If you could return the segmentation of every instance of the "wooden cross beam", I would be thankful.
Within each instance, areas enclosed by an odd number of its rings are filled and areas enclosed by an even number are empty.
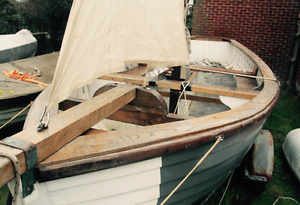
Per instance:
[[[38,161],[39,162],[50,156],[65,145],[97,123],[128,103],[136,98],[136,88],[132,86],[125,86],[119,86],[85,102],[52,118],[48,128],[42,132],[36,132],[37,125],[14,135],[11,137],[30,142],[36,145]],[[0,157],[0,188],[15,177],[14,168],[10,160],[4,157]],[[26,165],[23,151],[3,145],[0,145],[0,151],[7,153],[10,153],[16,156],[18,159],[22,175],[26,170]]]
[[[200,93],[211,94],[226,96],[233,97],[248,99],[251,99],[255,97],[260,92],[258,91],[246,89],[236,88],[222,86],[212,85],[199,83],[195,83],[191,85],[191,91]],[[107,75],[101,77],[101,79],[109,80],[128,83],[130,84],[134,84],[143,85],[144,79],[145,78],[141,76],[129,75],[121,73],[117,73],[113,74]],[[162,80],[153,82],[151,82],[156,84],[154,85],[160,88],[164,88],[176,90],[181,90],[182,86],[180,81],[170,80]],[[146,84],[148,86],[150,81],[147,81]]]

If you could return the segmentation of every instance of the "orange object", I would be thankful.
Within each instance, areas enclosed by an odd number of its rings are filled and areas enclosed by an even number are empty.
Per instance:
[[[4,74],[8,77],[13,79],[20,80],[27,82],[30,82],[38,84],[42,89],[44,84],[44,86],[46,86],[50,85],[36,80],[35,80],[37,76],[36,75],[32,75],[32,77],[29,72],[28,72],[24,74],[20,74],[19,71],[20,70],[13,70],[10,72],[9,72],[5,70],[4,69]]]

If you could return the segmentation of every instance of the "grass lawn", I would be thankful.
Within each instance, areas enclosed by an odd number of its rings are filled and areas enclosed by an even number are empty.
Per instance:
[[[290,94],[286,91],[282,91],[279,100],[275,109],[265,124],[264,129],[268,130],[272,133],[274,141],[274,147],[275,151],[274,156],[274,167],[273,176],[270,182],[266,186],[262,193],[256,193],[244,183],[241,169],[237,169],[234,174],[221,204],[224,205],[236,205],[240,204],[247,205],[272,205],[278,197],[288,197],[292,198],[300,203],[300,183],[298,182],[288,166],[282,150],[282,144],[288,132],[296,128],[300,128],[300,96],[295,96]],[[213,205],[219,204],[225,189],[229,180],[227,180],[209,200],[206,204]],[[0,205],[5,205],[8,191],[7,186],[5,186],[0,189]],[[296,205],[297,203],[291,200],[281,199],[275,204],[280,205]]]

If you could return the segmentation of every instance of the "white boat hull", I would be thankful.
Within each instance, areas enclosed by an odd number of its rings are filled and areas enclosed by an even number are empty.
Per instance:
[[[160,204],[165,198],[189,172],[212,145],[212,143],[189,150],[144,161],[113,168],[56,180],[35,184],[35,191],[29,196],[24,198],[25,204],[37,205],[42,204],[48,205],[98,204],[104,205],[119,204],[154,204]],[[263,126],[257,122],[257,124],[225,140],[220,144],[216,148],[181,187],[169,200],[167,204],[191,204],[200,199],[205,200],[211,192],[216,190],[222,183],[239,164],[252,145],[254,141]],[[12,188],[15,182],[10,182]]]
[[[288,163],[296,177],[299,182],[300,182],[300,129],[296,129],[289,132],[283,144],[283,150]]]
[[[0,38],[0,63],[4,63],[21,59],[28,58],[34,56],[35,53],[37,48],[37,41],[33,35],[32,36],[31,32],[26,29],[21,30],[15,34],[5,35],[1,35]]]

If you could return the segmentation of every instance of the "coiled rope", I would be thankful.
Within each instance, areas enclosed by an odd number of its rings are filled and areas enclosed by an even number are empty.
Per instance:
[[[206,158],[210,153],[217,145],[219,142],[223,140],[223,137],[219,136],[217,140],[214,144],[206,153],[199,161],[194,167],[186,176],[174,189],[166,198],[160,205],[164,205],[168,200],[178,189],[186,180],[194,171]]]

